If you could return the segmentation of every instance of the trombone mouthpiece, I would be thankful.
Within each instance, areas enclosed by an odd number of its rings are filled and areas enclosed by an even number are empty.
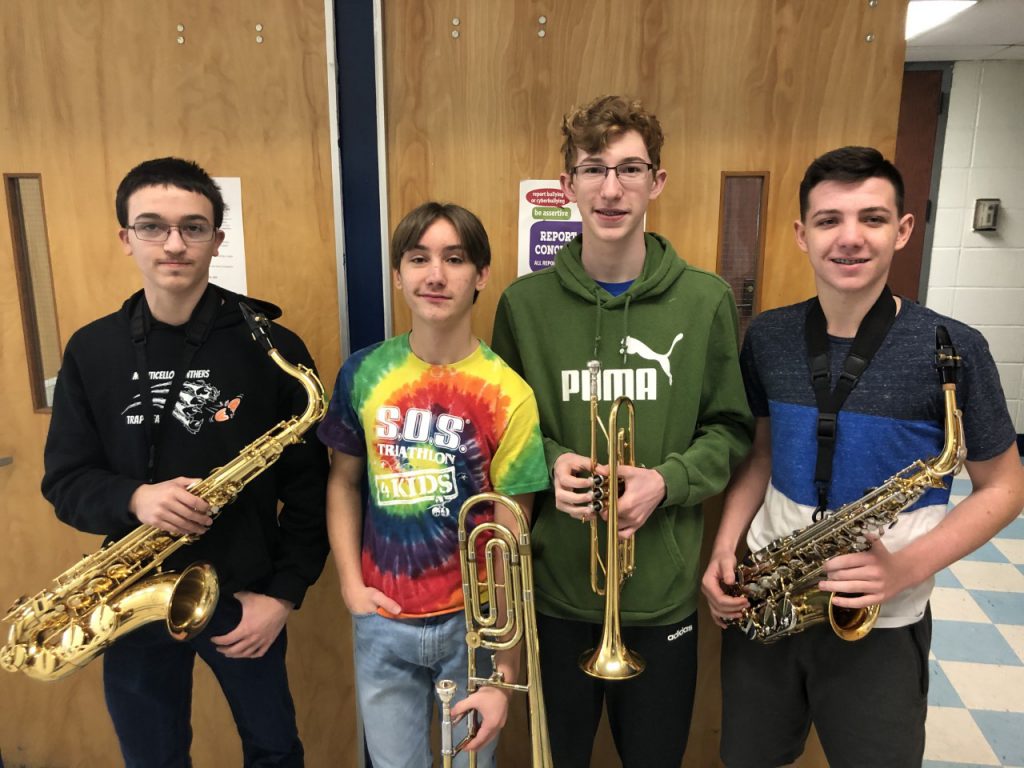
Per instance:
[[[436,693],[443,704],[449,704],[456,693],[456,684],[453,680],[447,679],[438,682],[435,687]]]

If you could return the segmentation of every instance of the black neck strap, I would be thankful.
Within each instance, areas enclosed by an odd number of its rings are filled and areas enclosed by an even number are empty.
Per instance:
[[[194,355],[206,340],[212,328],[220,303],[219,296],[212,285],[208,285],[185,327],[185,337],[181,362],[174,372],[163,407],[163,416],[158,423],[155,413],[146,351],[148,335],[153,321],[144,293],[140,298],[131,314],[129,326],[136,358],[140,403],[143,413],[143,423],[148,446],[147,471],[147,482],[153,482],[160,434],[165,418],[169,417],[179,395],[184,380]]]
[[[826,319],[817,296],[810,304],[805,321],[805,337],[813,388],[818,409],[817,432],[817,455],[814,479],[819,503],[814,513],[814,521],[819,520],[827,507],[833,467],[833,459],[836,441],[838,413],[885,338],[895,319],[896,305],[890,289],[886,286],[861,322],[849,353],[844,361],[842,373],[833,391],[831,384],[830,357]]]

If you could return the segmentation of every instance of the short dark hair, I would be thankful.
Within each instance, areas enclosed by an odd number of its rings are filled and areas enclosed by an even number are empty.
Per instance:
[[[390,249],[391,268],[397,272],[400,268],[402,256],[408,251],[417,246],[424,233],[436,220],[443,218],[450,222],[458,235],[462,247],[468,259],[475,266],[478,274],[491,264],[491,253],[489,241],[485,228],[477,216],[467,209],[456,204],[430,201],[422,204],[405,215],[393,232]],[[480,291],[475,291],[473,301],[475,301]]]
[[[478,272],[489,266],[491,259],[491,252],[488,237],[483,225],[477,216],[465,208],[455,204],[430,201],[422,204],[408,213],[396,227],[392,236],[390,257],[392,269],[399,270],[404,253],[417,246],[424,233],[437,219],[444,218],[450,222],[458,235],[462,246],[468,258],[476,267]]]
[[[902,177],[897,168],[876,149],[869,147],[847,146],[826,153],[818,157],[808,167],[799,188],[800,210],[801,220],[805,220],[809,205],[809,194],[814,187],[825,181],[837,181],[843,183],[856,183],[872,178],[881,178],[887,180],[893,185],[895,192],[895,199],[898,215],[903,215],[905,189]]]
[[[660,153],[664,140],[663,131],[656,116],[646,110],[640,101],[616,95],[604,95],[596,98],[587,104],[575,106],[564,116],[561,129],[564,137],[562,148],[566,173],[571,173],[576,162],[577,150],[593,154],[605,149],[609,142],[631,130],[635,130],[641,135],[655,170],[660,169]]]
[[[165,157],[145,161],[136,166],[123,178],[118,187],[115,198],[115,208],[118,221],[121,227],[128,227],[128,199],[139,189],[152,186],[173,187],[200,194],[210,200],[213,208],[214,226],[220,229],[226,207],[219,187],[204,169],[195,162],[175,157]]]

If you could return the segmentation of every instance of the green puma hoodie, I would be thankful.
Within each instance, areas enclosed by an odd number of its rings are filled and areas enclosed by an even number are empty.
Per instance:
[[[723,490],[733,470],[749,450],[753,426],[738,366],[737,313],[729,286],[718,276],[686,264],[663,237],[647,232],[644,269],[626,292],[614,298],[585,273],[581,260],[582,240],[578,237],[557,254],[554,266],[519,278],[506,289],[498,304],[491,347],[535,389],[549,470],[563,452],[590,456],[590,379],[586,363],[595,358],[602,363],[599,412],[606,425],[612,400],[624,394],[634,401],[636,464],[656,469],[665,479],[667,496],[636,535],[636,570],[621,591],[621,616],[623,625],[667,625],[680,621],[696,609],[702,527],[701,501]],[[592,592],[589,579],[589,526],[555,509],[552,490],[536,496],[532,534],[536,608],[548,616],[602,623],[605,600]],[[599,432],[598,462],[607,463],[607,443]],[[601,523],[601,554],[604,559],[604,527]]]

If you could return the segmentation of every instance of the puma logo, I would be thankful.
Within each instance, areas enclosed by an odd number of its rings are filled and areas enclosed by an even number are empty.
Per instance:
[[[657,362],[668,378],[671,386],[673,378],[671,371],[669,358],[676,344],[684,338],[684,334],[680,332],[675,337],[667,352],[663,354],[657,353],[640,340],[630,336],[624,337],[621,353],[637,355],[644,359]]]

